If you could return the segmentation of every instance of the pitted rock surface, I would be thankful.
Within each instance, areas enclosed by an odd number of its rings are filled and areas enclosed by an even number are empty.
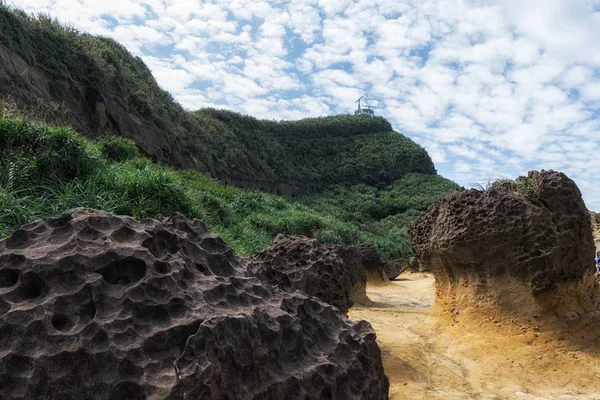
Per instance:
[[[301,236],[283,235],[279,234],[275,239],[272,245],[261,253],[248,259],[248,269],[249,273],[282,289],[289,292],[299,290],[337,307],[345,313],[353,304],[353,300],[366,298],[366,277],[360,253],[356,248],[337,245],[330,246],[320,245],[316,239]]]
[[[367,242],[359,245],[358,248],[362,258],[362,263],[369,280],[371,279],[384,281],[393,280],[403,272],[407,268],[410,266],[408,260],[382,260],[373,243],[374,242]]]
[[[208,231],[202,222],[176,217],[159,221],[149,219],[138,222],[133,219],[87,209],[80,210],[28,224],[0,243],[0,396],[3,400],[22,399],[84,400],[89,399],[129,400],[150,399],[387,399],[388,386],[374,332],[367,322],[351,323],[334,307],[299,293],[283,292],[253,277],[247,277],[238,259],[219,237]]]
[[[358,248],[362,261],[363,266],[365,271],[369,277],[369,279],[376,278],[384,280],[387,278],[386,267],[386,262],[382,260],[373,243],[374,242],[367,242],[359,245]]]
[[[485,285],[489,278],[499,277],[512,278],[529,285],[533,294],[551,291],[561,282],[580,282],[585,275],[594,270],[594,246],[589,214],[576,184],[563,173],[552,171],[531,171],[528,177],[537,189],[526,195],[518,194],[510,186],[502,185],[485,191],[473,190],[460,190],[430,206],[425,214],[415,219],[409,226],[409,235],[412,247],[423,265],[434,273],[438,285],[447,283],[451,285],[464,278],[474,285]]]

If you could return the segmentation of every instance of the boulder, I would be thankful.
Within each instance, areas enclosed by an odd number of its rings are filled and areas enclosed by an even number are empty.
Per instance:
[[[384,281],[388,279],[387,263],[381,259],[381,258],[375,247],[373,242],[367,242],[359,245],[358,249],[362,260],[362,264],[370,282],[372,279]]]
[[[362,258],[362,262],[369,281],[372,282],[393,280],[403,272],[407,268],[411,266],[410,259],[390,260],[392,261],[382,260],[373,243],[374,242],[367,242],[359,245],[358,248]]]
[[[426,269],[422,267],[420,263],[418,258],[414,256],[412,256],[407,258],[408,265],[411,269],[411,272],[426,272]]]
[[[0,242],[0,399],[107,399],[111,400],[160,399],[371,399],[388,399],[388,386],[374,332],[367,322],[349,322],[338,309],[299,292],[284,292],[254,277],[248,277],[240,261],[219,237],[209,231],[202,222],[177,216],[169,219],[140,221],[89,209],[79,209],[56,217],[34,222],[16,231],[10,238]]]
[[[300,236],[279,234],[275,239],[270,247],[255,256],[248,258],[246,263],[249,274],[278,287],[284,291],[291,292],[298,290],[315,297],[338,308],[345,314],[355,301],[362,302],[366,300],[366,277],[360,254],[356,248],[338,245],[322,245],[316,239]]]
[[[426,213],[412,221],[408,231],[412,247],[424,267],[436,276],[436,303],[444,309],[456,312],[461,308],[477,312],[485,303],[519,314],[529,313],[535,315],[544,310],[564,315],[572,311],[581,312],[583,308],[592,307],[594,284],[590,278],[594,271],[594,245],[590,223],[590,217],[576,184],[563,173],[552,171],[531,171],[527,177],[497,185],[488,190],[460,190],[430,206]]]
[[[387,278],[390,280],[393,280],[399,276],[403,272],[410,267],[408,260],[400,259],[401,260],[396,260],[385,262],[384,270]]]

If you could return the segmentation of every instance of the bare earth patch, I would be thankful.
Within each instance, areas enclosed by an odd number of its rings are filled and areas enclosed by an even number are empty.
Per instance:
[[[382,351],[385,371],[390,380],[390,400],[408,399],[420,400],[449,399],[600,399],[600,322],[582,325],[579,321],[568,322],[560,331],[539,328],[534,319],[528,323],[505,316],[491,315],[471,320],[460,317],[458,321],[432,313],[434,298],[434,279],[431,274],[402,274],[400,279],[386,284],[367,286],[367,293],[373,302],[372,306],[356,306],[350,309],[348,317],[354,320],[364,319],[370,322],[377,332],[377,340]]]

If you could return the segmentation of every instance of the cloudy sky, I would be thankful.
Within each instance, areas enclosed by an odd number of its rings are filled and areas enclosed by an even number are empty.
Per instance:
[[[289,119],[353,112],[356,98],[364,94],[377,113],[391,121],[396,130],[414,139],[429,151],[440,174],[466,186],[501,177],[515,177],[532,169],[557,169],[565,172],[579,184],[589,208],[600,211],[600,167],[600,0],[297,0],[281,1],[243,0],[7,0],[11,4],[28,11],[45,12],[81,30],[115,38],[146,62],[163,88],[167,90],[186,108],[193,109],[208,106],[226,108],[262,118]]]

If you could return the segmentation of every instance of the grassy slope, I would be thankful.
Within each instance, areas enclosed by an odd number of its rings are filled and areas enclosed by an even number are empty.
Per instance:
[[[385,119],[362,116],[336,116],[285,122],[264,121],[227,111],[208,109],[188,113],[165,91],[160,88],[142,60],[131,55],[123,46],[111,39],[88,35],[62,26],[43,16],[31,16],[0,4],[0,43],[22,58],[35,69],[43,71],[49,87],[45,114],[48,122],[72,125],[81,134],[92,136],[88,110],[80,105],[87,101],[83,94],[89,89],[99,92],[108,103],[145,122],[154,131],[161,132],[157,146],[166,149],[182,167],[208,172],[215,178],[232,182],[267,182],[266,189],[279,184],[292,185],[304,192],[318,190],[331,183],[360,183],[381,170],[386,170],[394,179],[409,171],[435,174],[434,166],[425,150],[402,135],[392,132],[392,127]],[[21,106],[37,107],[42,100],[39,96],[29,96],[18,83],[23,78],[16,76],[9,79],[9,84],[0,87],[0,96],[10,96],[20,99]]]
[[[193,165],[219,179],[236,184],[261,187],[274,192],[280,184],[291,185],[307,195],[298,198],[287,199],[258,192],[227,187],[204,175],[158,166],[134,153],[131,143],[115,138],[97,142],[88,141],[68,128],[44,126],[8,116],[0,104],[0,235],[6,235],[23,223],[42,216],[52,215],[73,207],[86,206],[142,217],[178,212],[203,219],[242,254],[262,250],[278,232],[312,235],[331,243],[351,243],[373,240],[384,256],[393,258],[410,254],[404,226],[430,203],[455,188],[454,184],[436,175],[433,164],[425,150],[401,134],[395,133],[386,119],[361,116],[334,116],[293,121],[266,121],[224,110],[204,109],[192,112],[185,111],[168,93],[160,88],[143,62],[113,40],[84,34],[62,26],[43,16],[31,16],[0,4],[0,43],[42,72],[48,82],[47,99],[27,93],[27,84],[16,77],[0,88],[0,97],[17,98],[21,113],[44,109],[42,119],[53,124],[68,124],[83,135],[91,135],[88,117],[82,110],[82,94],[89,88],[100,92],[106,101],[144,121],[146,125],[160,132],[161,146],[180,155],[179,160],[194,159]]]
[[[373,240],[385,256],[393,258],[409,254],[404,226],[411,216],[424,210],[425,206],[442,195],[454,189],[455,185],[439,176],[410,174],[381,190],[364,185],[354,186],[336,186],[321,194],[302,197],[292,202],[281,197],[260,192],[228,187],[200,173],[175,169],[155,164],[137,154],[134,143],[123,138],[107,136],[97,141],[90,141],[77,134],[72,128],[47,126],[19,118],[0,117],[0,236],[7,236],[16,228],[34,219],[57,214],[74,207],[85,206],[143,218],[180,212],[190,217],[202,219],[241,254],[249,254],[266,248],[278,232],[314,236],[327,243],[354,243]]]

